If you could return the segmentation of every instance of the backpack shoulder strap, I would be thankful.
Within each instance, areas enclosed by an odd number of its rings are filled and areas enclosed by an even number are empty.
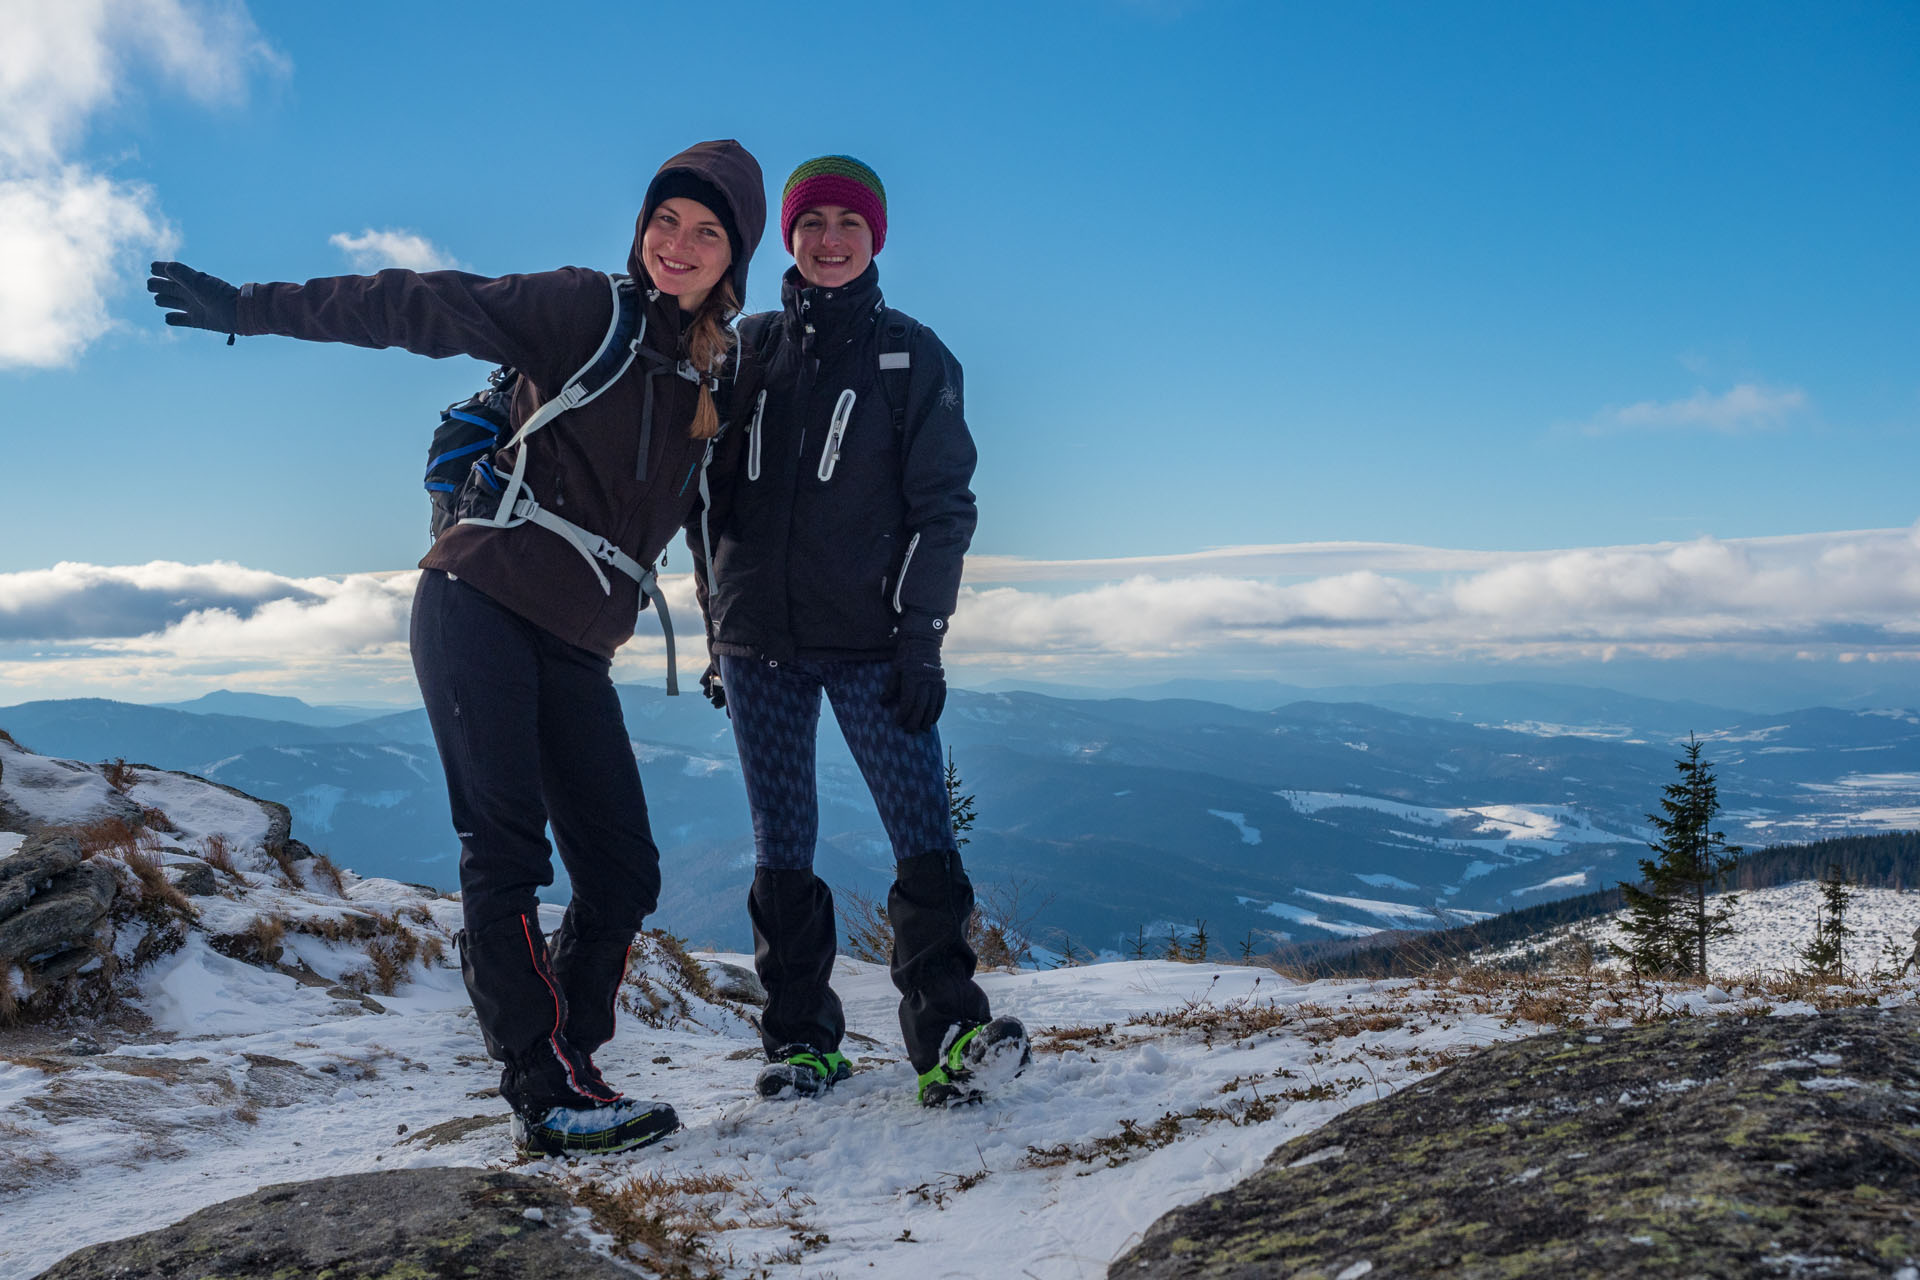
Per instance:
[[[882,392],[888,403],[895,432],[904,432],[910,397],[911,347],[920,325],[917,320],[903,312],[883,307],[878,318],[880,340],[878,362]]]

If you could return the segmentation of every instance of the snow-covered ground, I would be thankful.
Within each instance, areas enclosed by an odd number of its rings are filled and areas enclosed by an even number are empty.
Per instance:
[[[807,1280],[834,1275],[1095,1278],[1164,1211],[1237,1183],[1280,1144],[1484,1046],[1572,1020],[1617,1022],[1674,1012],[1805,1011],[1812,1006],[1698,989],[1470,974],[1452,980],[1295,982],[1259,968],[1136,960],[982,977],[996,1010],[1025,1020],[1037,1048],[1029,1071],[983,1105],[937,1113],[917,1107],[885,968],[843,958],[836,967],[857,1074],[822,1101],[761,1101],[751,1092],[761,1052],[744,1006],[702,999],[660,942],[639,947],[624,1002],[631,1011],[599,1059],[610,1080],[632,1093],[672,1101],[686,1127],[654,1148],[607,1158],[523,1161],[510,1147],[503,1106],[449,946],[459,905],[388,880],[331,879],[305,860],[286,870],[254,851],[261,811],[187,779],[139,771],[130,793],[174,823],[170,844],[200,849],[218,835],[239,851],[218,895],[194,897],[195,920],[181,945],[131,976],[119,1016],[0,1032],[0,1278],[29,1277],[81,1245],[150,1230],[266,1184],[418,1165],[503,1166],[564,1181],[584,1200],[666,1214],[694,1244],[689,1275]],[[1806,886],[1745,896],[1747,952],[1725,943],[1715,956],[1731,972],[1788,966],[1811,930],[1813,890]],[[18,752],[4,778],[9,803],[83,820],[113,798],[89,765],[31,764]],[[1854,919],[1868,951],[1920,924],[1920,895],[1864,894]],[[231,959],[233,941],[274,920],[285,926],[278,966]],[[391,993],[367,989],[381,947],[401,979]],[[1882,1002],[1914,998],[1915,979],[1881,986]],[[1366,912],[1382,904],[1321,894],[1319,902]],[[187,853],[162,853],[170,867],[186,869]]]
[[[914,1105],[912,1071],[901,1059],[891,986],[883,968],[843,959],[838,970],[858,1073],[824,1102],[761,1101],[751,1095],[758,1041],[733,1012],[696,1001],[675,1026],[654,1030],[629,1017],[600,1060],[628,1092],[671,1100],[687,1127],[655,1148],[614,1157],[521,1162],[509,1148],[501,1103],[481,1094],[496,1082],[451,962],[415,968],[411,981],[372,1014],[275,973],[221,957],[196,940],[151,970],[140,997],[153,1029],[97,1059],[0,1058],[0,1168],[16,1175],[0,1201],[12,1229],[0,1236],[0,1275],[29,1276],[81,1244],[149,1230],[261,1185],[353,1172],[437,1164],[512,1166],[620,1193],[637,1185],[651,1206],[709,1225],[704,1254],[718,1276],[889,1275],[1095,1277],[1163,1211],[1238,1182],[1280,1144],[1486,1044],[1540,1030],[1515,1014],[1512,997],[1479,985],[1399,982],[1292,983],[1260,969],[1133,961],[984,978],[997,1010],[1020,1015],[1036,1035],[1037,1059],[1025,1075],[986,1105],[936,1113]],[[1669,991],[1666,1008],[1729,1011],[1743,1006]]]
[[[1755,974],[1775,974],[1805,968],[1800,954],[1813,940],[1822,891],[1815,882],[1803,882],[1734,894],[1731,936],[1711,941],[1708,950],[1709,972],[1729,983]],[[1915,931],[1920,929],[1920,892],[1878,888],[1856,889],[1844,921],[1853,934],[1846,942],[1846,969],[1851,973],[1869,974],[1877,968],[1896,968],[1916,945]],[[1579,935],[1603,950],[1623,941],[1618,915],[1565,927],[1529,944],[1535,950],[1551,946],[1554,939]]]

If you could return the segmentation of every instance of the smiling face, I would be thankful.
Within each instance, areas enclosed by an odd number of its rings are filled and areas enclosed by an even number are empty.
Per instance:
[[[642,255],[647,272],[660,291],[676,296],[682,310],[696,311],[733,262],[726,230],[716,214],[702,203],[685,197],[672,197],[657,205],[642,237]]]
[[[865,271],[873,256],[873,235],[865,217],[843,206],[821,206],[806,209],[794,220],[791,248],[801,275],[809,284],[822,287],[837,287],[856,279]]]

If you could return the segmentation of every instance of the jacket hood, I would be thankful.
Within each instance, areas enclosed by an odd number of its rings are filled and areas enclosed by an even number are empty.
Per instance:
[[[640,240],[658,200],[657,193],[664,177],[675,172],[687,172],[714,186],[728,203],[727,213],[740,237],[742,248],[729,272],[737,296],[745,303],[749,262],[764,232],[767,215],[763,173],[755,157],[736,140],[719,140],[697,143],[665,162],[650,182],[637,222],[628,264],[630,275],[652,282],[644,268]]]

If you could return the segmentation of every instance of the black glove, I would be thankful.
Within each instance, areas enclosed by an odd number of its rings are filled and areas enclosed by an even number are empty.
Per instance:
[[[924,733],[934,726],[944,709],[947,690],[940,659],[940,640],[934,636],[904,633],[898,638],[892,669],[881,697],[882,705],[893,706],[896,722],[909,733]]]
[[[700,687],[703,694],[716,709],[725,711],[726,705],[726,694],[716,662],[711,661],[700,679]]]
[[[237,300],[240,290],[227,282],[176,262],[153,262],[151,266],[152,276],[146,283],[157,305],[166,310],[165,320],[168,325],[200,328],[228,334],[230,341],[237,328]]]

